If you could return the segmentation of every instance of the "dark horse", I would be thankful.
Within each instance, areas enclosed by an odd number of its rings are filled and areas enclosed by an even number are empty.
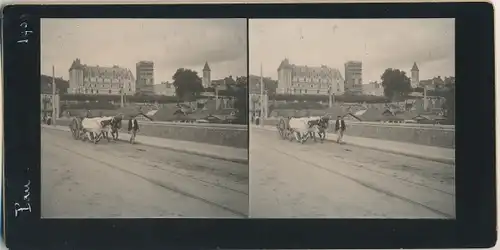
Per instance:
[[[328,128],[329,124],[329,118],[327,117],[321,117],[320,119],[308,122],[310,128],[313,128],[311,127],[316,126],[318,130],[318,132],[317,132],[321,142],[322,144],[326,136],[326,132]],[[311,137],[312,137],[315,142],[317,141],[316,139],[315,132],[309,132]]]
[[[122,123],[122,116],[120,115],[113,117],[110,119],[101,121],[101,125],[103,128],[109,126],[111,134],[113,140],[117,140],[118,138],[118,131],[121,127]],[[107,131],[103,131],[102,133],[103,137],[110,141],[110,139]]]

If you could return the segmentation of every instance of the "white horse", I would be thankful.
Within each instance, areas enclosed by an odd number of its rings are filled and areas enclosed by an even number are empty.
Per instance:
[[[110,138],[106,136],[110,131],[111,133],[111,125],[110,127],[111,121],[115,118],[113,117],[96,117],[94,118],[84,118],[81,123],[82,127],[88,138],[91,141],[95,144],[99,141],[104,137]]]
[[[320,117],[304,117],[300,118],[291,118],[289,122],[290,129],[294,132],[295,137],[298,142],[303,143],[310,137],[312,133],[318,133],[319,129],[317,125],[311,125],[313,121],[318,121],[322,118]]]

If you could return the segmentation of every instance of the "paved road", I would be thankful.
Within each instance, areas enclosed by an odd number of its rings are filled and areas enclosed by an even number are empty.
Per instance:
[[[140,145],[133,145],[123,142],[108,142],[104,140],[96,145],[89,142],[76,141],[66,132],[42,128],[42,154],[41,158],[42,180],[42,217],[86,218],[139,217],[246,217],[248,213],[248,164],[240,164]]]
[[[252,217],[267,218],[271,217],[334,218],[455,218],[455,209],[454,166],[440,163],[352,146],[326,142],[322,144],[311,140],[302,145],[298,143],[281,140],[276,132],[253,128],[250,132],[250,213]]]

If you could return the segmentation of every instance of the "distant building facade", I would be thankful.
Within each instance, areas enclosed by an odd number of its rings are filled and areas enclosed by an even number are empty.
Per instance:
[[[250,94],[260,94],[261,92],[261,76],[249,75],[249,79],[248,83],[249,91]],[[277,81],[271,79],[271,78],[267,77],[263,77],[262,81],[264,82],[264,90],[269,94],[274,94],[276,91]]]
[[[167,81],[168,82],[163,82],[160,84],[153,85],[154,89],[154,93],[157,95],[174,96],[176,95],[175,90],[175,86],[171,83]]]
[[[41,89],[40,100],[41,114],[42,116],[47,115],[52,115],[53,100],[51,99],[55,98],[56,116],[58,116],[60,112],[60,94],[65,93],[68,85],[68,81],[66,81],[61,78],[55,78],[54,81],[56,84],[56,95],[54,96],[52,95],[53,91],[52,87],[52,77],[41,75]]]
[[[369,82],[371,83],[361,85],[362,87],[362,92],[364,95],[383,96],[384,96],[384,90],[383,85],[377,82]]]
[[[433,77],[432,79],[423,80],[419,82],[419,86],[428,90],[430,90],[443,89],[445,86],[445,81],[439,76],[437,77]],[[454,83],[454,80],[453,81]]]
[[[85,94],[108,95],[115,95],[120,94],[122,87],[125,94],[134,94],[136,90],[135,81],[134,77],[131,71],[128,69],[117,66],[109,67],[91,66],[81,63],[80,59],[73,60],[73,62],[69,70],[69,87],[68,92],[74,94]]]
[[[360,61],[349,61],[344,64],[345,70],[345,87],[346,91],[355,92],[359,91],[360,87],[362,83],[362,62]]]
[[[139,92],[143,94],[151,94],[155,91],[153,91],[154,79],[154,62],[150,61],[140,61],[136,63],[136,80],[137,92]]]
[[[420,84],[419,77],[419,69],[415,61],[414,64],[412,68],[411,69],[411,86],[412,88],[416,88],[419,87],[419,82]]]
[[[335,94],[340,94],[344,92],[344,80],[339,70],[322,65],[321,67],[313,67],[291,64],[288,59],[284,59],[278,67],[278,79],[277,94],[308,95],[328,95],[330,91]]]

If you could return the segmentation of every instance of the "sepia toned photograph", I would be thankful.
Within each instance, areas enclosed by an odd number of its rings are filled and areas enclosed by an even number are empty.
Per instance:
[[[42,218],[243,218],[248,216],[249,182],[248,157],[247,25],[247,19],[57,19],[41,19],[41,214]]]
[[[455,19],[418,19],[249,19],[249,58],[250,182],[250,218],[369,218],[456,219],[455,200]]]

